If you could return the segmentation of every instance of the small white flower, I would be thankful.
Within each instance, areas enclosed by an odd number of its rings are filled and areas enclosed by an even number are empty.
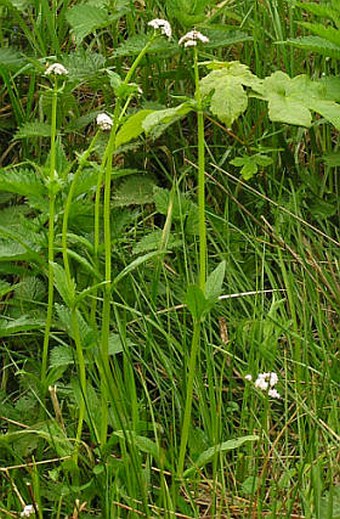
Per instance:
[[[190,31],[182,37],[180,39],[178,43],[180,45],[184,44],[184,47],[189,47],[196,46],[199,40],[202,43],[208,43],[210,39],[198,31],[194,30],[191,31]]]
[[[262,390],[265,391],[268,389],[268,383],[266,380],[266,374],[259,374],[254,384],[257,388]]]
[[[270,387],[273,388],[278,382],[278,377],[276,373],[275,372],[271,372],[266,374],[269,382]]]
[[[67,75],[68,73],[68,71],[62,64],[58,63],[54,63],[47,68],[45,72],[45,75]]]
[[[275,388],[274,389],[270,389],[268,392],[269,397],[277,399],[280,399],[281,397],[281,396]]]
[[[252,381],[252,375],[250,374],[245,375],[245,380],[250,381]]]
[[[152,20],[147,24],[156,30],[160,30],[162,35],[164,35],[170,39],[172,35],[172,31],[170,23],[166,20],[157,18]]]
[[[97,115],[96,120],[97,125],[103,130],[106,131],[112,130],[111,129],[113,125],[113,122],[111,118],[111,117],[104,113],[101,113]]]
[[[36,512],[33,505],[31,504],[27,505],[26,505],[20,515],[20,517],[29,517]]]

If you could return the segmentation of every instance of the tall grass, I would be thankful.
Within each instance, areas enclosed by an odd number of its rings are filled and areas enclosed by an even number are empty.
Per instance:
[[[323,519],[337,517],[340,501],[338,480],[339,408],[338,341],[339,287],[338,136],[332,125],[317,116],[309,129],[270,121],[263,103],[251,97],[248,108],[230,127],[216,117],[208,96],[201,95],[200,78],[208,74],[209,61],[241,61],[261,78],[279,69],[292,75],[310,72],[314,77],[335,67],[335,63],[318,56],[308,57],[303,52],[281,44],[300,35],[303,13],[290,2],[244,2],[240,4],[172,1],[109,5],[80,4],[8,3],[2,6],[0,73],[3,79],[0,142],[0,253],[1,355],[0,516],[17,517],[25,510],[35,517],[173,518],[300,517]],[[176,41],[194,26],[210,37],[210,45],[181,50]],[[260,373],[277,373],[279,399],[273,398],[254,383]],[[258,156],[257,173],[245,181],[231,159]],[[170,41],[146,24],[155,17],[167,17],[174,33]],[[67,77],[45,77],[46,66],[58,61],[68,69]],[[111,115],[110,131],[102,131],[95,123],[99,113]],[[339,101],[333,78],[327,83],[332,101]]]

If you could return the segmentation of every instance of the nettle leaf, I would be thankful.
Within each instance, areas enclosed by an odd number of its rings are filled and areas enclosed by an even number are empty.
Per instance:
[[[247,66],[235,60],[234,62],[224,63],[215,62],[210,65],[211,68],[218,68],[210,73],[200,81],[202,95],[207,96],[211,95],[210,104],[210,108],[213,114],[217,116],[221,121],[229,126],[245,111],[248,105],[248,96],[243,86],[254,87],[261,81],[256,76],[252,74]]]
[[[36,121],[32,122],[28,122],[23,124],[15,134],[14,139],[20,139],[38,137],[50,137],[51,133],[51,128],[50,124]]]
[[[107,10],[102,6],[100,7],[87,4],[77,4],[69,9],[65,16],[71,27],[77,44],[80,44],[86,36],[94,32],[98,29],[107,26],[118,17],[110,15]]]
[[[0,170],[0,191],[5,191],[18,194],[24,196],[46,196],[46,187],[37,175],[37,173],[27,169],[20,169],[16,170],[12,169],[13,170]]]
[[[133,205],[141,205],[153,202],[153,190],[155,183],[152,177],[148,176],[133,175],[125,179],[118,188],[114,194],[113,199],[113,207],[121,207]]]
[[[326,96],[326,92],[321,82],[312,81],[305,75],[300,75],[291,79],[288,75],[281,71],[277,71],[270,76],[264,79],[260,87],[255,88],[263,95],[263,97],[268,103],[269,116],[271,120],[300,126],[310,127],[312,123],[312,117],[311,110],[316,112],[322,115],[338,129],[340,129],[340,105],[332,101],[327,100]]]
[[[62,298],[66,304],[71,307],[73,305],[75,297],[75,284],[73,279],[70,281],[67,276],[65,271],[62,266],[54,262],[53,264],[54,282],[56,288]]]
[[[318,36],[336,45],[340,49],[340,31],[335,28],[330,26],[326,26],[320,23],[316,23],[302,22],[301,25],[302,25]]]
[[[313,36],[308,36],[292,39],[288,39],[285,43],[302,49],[308,51],[315,52],[324,56],[333,58],[340,59],[340,50],[339,46],[325,39],[318,36]]]
[[[144,132],[143,123],[147,116],[154,112],[154,110],[145,109],[131,115],[127,118],[118,132],[116,138],[116,146],[118,147],[138,137]]]

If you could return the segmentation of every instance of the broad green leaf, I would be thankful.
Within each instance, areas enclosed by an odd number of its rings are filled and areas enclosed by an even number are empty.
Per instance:
[[[337,130],[340,130],[340,104],[331,101],[314,99],[308,100],[307,98],[308,107],[321,115],[328,121],[332,123]]]
[[[212,113],[218,117],[223,122],[229,126],[245,111],[248,105],[248,98],[243,86],[253,87],[258,84],[260,80],[250,72],[247,66],[237,61],[226,63],[216,63],[211,65],[219,68],[210,73],[200,81],[200,86],[202,95],[207,97],[211,95],[210,106]]]
[[[217,301],[219,296],[221,295],[223,282],[224,282],[226,266],[226,261],[224,260],[211,272],[206,281],[205,292],[205,297],[212,302]]]
[[[186,299],[186,303],[194,321],[198,322],[202,319],[204,315],[210,308],[210,302],[206,298],[201,288],[197,285],[189,285],[187,290]]]
[[[258,166],[265,167],[269,165],[273,162],[271,158],[264,155],[257,154],[259,155],[246,156],[244,157],[238,157],[230,161],[231,164],[237,167],[241,167],[242,168],[240,172],[242,176],[245,180],[249,180],[256,174],[258,170]]]
[[[147,134],[154,130],[157,126],[170,124],[174,122],[188,114],[193,108],[193,104],[189,102],[185,102],[174,108],[170,108],[162,110],[152,111],[142,122],[142,126],[144,130]]]
[[[93,5],[85,4],[77,4],[70,8],[66,14],[66,18],[71,26],[77,44],[80,44],[86,36],[96,31],[96,29],[104,27],[110,24],[113,19],[109,14],[107,10],[102,7],[97,7]]]
[[[144,109],[128,117],[128,119],[124,122],[122,126],[118,132],[116,138],[116,146],[118,147],[138,137],[144,132],[143,123],[147,116],[154,112],[153,110]]]
[[[193,467],[190,468],[185,471],[184,476],[186,477],[197,469],[202,467],[213,460],[217,453],[221,453],[236,449],[248,442],[253,442],[258,440],[260,436],[254,435],[248,435],[233,440],[229,440],[214,446],[208,449],[202,453],[196,461]]]

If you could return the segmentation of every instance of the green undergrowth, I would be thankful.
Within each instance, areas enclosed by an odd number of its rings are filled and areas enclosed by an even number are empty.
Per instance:
[[[337,3],[302,4],[284,0],[239,3],[199,1],[105,2],[98,0],[53,3],[0,0],[0,78],[0,293],[1,380],[0,385],[0,516],[50,518],[200,518],[303,517],[313,519],[340,518],[339,455],[339,186],[338,182],[340,110],[336,31],[339,21]],[[178,39],[194,27],[210,40],[189,48],[178,45]],[[147,24],[154,18],[167,18],[173,30],[170,39]],[[62,64],[67,74],[49,74],[49,65]],[[106,128],[97,123],[104,112],[109,119]],[[262,388],[257,375],[264,374],[267,386]],[[310,45],[318,33],[318,48]]]

